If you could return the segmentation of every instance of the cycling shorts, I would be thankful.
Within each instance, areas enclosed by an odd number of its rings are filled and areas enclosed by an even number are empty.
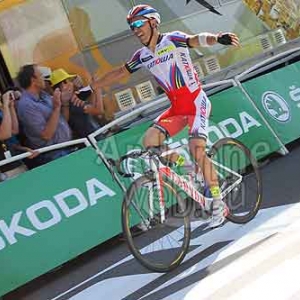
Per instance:
[[[176,91],[176,94],[172,94],[168,95],[171,102],[171,107],[159,116],[155,121],[154,127],[159,129],[163,132],[168,136],[173,136],[183,130],[185,126],[189,126],[189,137],[198,137],[206,139],[207,137],[208,119],[210,112],[211,108],[211,104],[205,92],[201,89],[199,89],[192,93],[185,88],[181,89]]]

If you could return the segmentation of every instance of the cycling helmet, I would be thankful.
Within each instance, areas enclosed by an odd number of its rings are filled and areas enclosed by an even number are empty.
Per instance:
[[[127,17],[127,21],[130,25],[132,18],[139,16],[142,16],[148,19],[152,19],[152,18],[156,19],[157,23],[160,24],[160,15],[156,9],[148,5],[136,5],[138,6],[134,6],[128,13]]]

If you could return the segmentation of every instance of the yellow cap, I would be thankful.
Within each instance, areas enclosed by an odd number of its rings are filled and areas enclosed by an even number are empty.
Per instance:
[[[77,75],[71,75],[67,73],[64,69],[61,68],[59,69],[54,70],[51,74],[50,80],[52,85],[53,86],[67,79],[73,78]]]

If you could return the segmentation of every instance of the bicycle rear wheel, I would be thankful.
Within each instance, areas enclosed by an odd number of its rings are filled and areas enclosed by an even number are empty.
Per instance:
[[[262,183],[260,174],[256,160],[252,155],[249,149],[243,143],[231,138],[225,138],[216,142],[211,148],[209,152],[209,155],[214,163],[219,178],[219,182],[222,192],[226,196],[222,199],[228,205],[229,213],[227,219],[235,223],[246,223],[255,217],[260,207],[262,199]]]
[[[132,183],[127,192],[122,207],[122,220],[123,232],[133,256],[144,266],[150,270],[156,272],[167,272],[177,267],[184,258],[188,250],[190,239],[190,226],[189,213],[186,209],[184,200],[176,192],[171,185],[164,180],[160,182],[162,194],[164,200],[163,204],[160,204],[159,195],[159,190],[155,179],[147,176],[142,176]],[[136,226],[144,227],[145,231],[140,236],[135,236],[133,228]]]

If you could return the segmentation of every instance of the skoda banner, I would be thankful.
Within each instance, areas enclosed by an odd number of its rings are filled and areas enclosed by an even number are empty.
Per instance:
[[[286,144],[300,137],[299,123],[300,117],[300,84],[299,80],[300,72],[300,63],[298,62],[281,69],[272,72],[262,76],[243,83],[245,89],[276,133],[282,142]]]
[[[70,260],[105,241],[121,232],[121,208],[122,194],[119,187],[115,184],[106,168],[97,165],[97,155],[93,148],[89,147],[78,151],[66,157],[61,158],[48,164],[24,173],[14,179],[0,183],[1,202],[0,217],[0,296]]]

